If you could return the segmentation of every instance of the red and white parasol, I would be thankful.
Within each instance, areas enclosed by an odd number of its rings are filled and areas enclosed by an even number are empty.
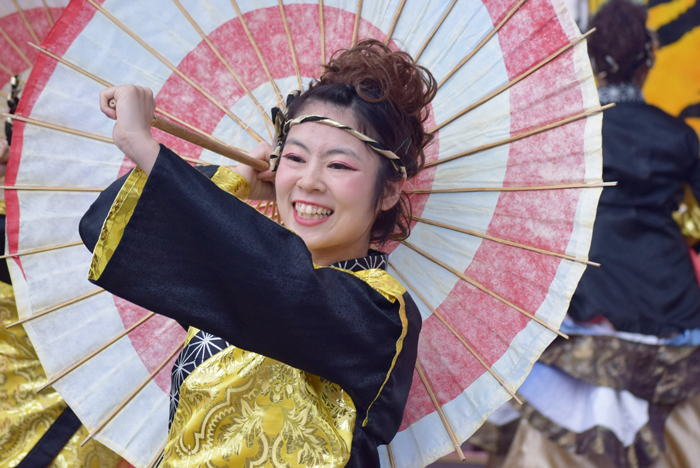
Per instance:
[[[146,2],[73,0],[44,43],[18,112],[8,178],[8,243],[21,318],[54,385],[95,437],[138,467],[148,466],[166,440],[170,364],[185,335],[175,322],[157,317],[98,289],[85,280],[91,256],[79,243],[77,224],[100,190],[132,167],[110,140],[113,123],[100,114],[97,95],[106,85],[134,83],[154,89],[160,115],[230,146],[249,150],[259,141],[273,139],[267,111],[287,94],[317,76],[332,52],[371,36],[408,52],[435,75],[440,85],[427,126],[437,137],[427,152],[427,167],[405,188],[414,208],[413,232],[407,242],[389,246],[391,270],[415,298],[423,317],[418,363],[401,430],[390,446],[379,448],[383,466],[421,467],[456,449],[497,408],[513,395],[557,330],[585,266],[601,184],[601,112],[583,38],[560,0],[382,0],[262,1],[242,0],[150,0]],[[154,136],[184,157],[221,165],[225,158],[154,129]]]

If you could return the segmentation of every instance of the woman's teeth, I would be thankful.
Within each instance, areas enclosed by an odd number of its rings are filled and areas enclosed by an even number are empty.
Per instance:
[[[334,212],[331,210],[323,207],[296,202],[294,204],[294,208],[300,218],[308,220],[312,220],[324,218],[329,216]]]

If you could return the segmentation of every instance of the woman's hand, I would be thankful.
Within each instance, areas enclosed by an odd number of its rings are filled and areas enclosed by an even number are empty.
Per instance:
[[[244,177],[248,181],[250,188],[249,200],[262,200],[275,201],[275,191],[274,184],[275,174],[270,169],[260,172],[250,167],[240,163],[233,171]],[[260,142],[249,154],[251,157],[269,162],[272,151],[273,150],[269,143],[265,142]]]
[[[133,85],[126,85],[107,88],[100,93],[100,108],[107,117],[116,120],[113,132],[113,139],[118,148],[130,159],[149,175],[160,150],[159,145],[151,135],[151,127],[156,105],[151,89]],[[109,103],[113,98],[116,102],[116,108],[110,108]]]

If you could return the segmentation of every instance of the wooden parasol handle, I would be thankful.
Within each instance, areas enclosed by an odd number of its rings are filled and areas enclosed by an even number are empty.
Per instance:
[[[221,143],[211,138],[204,136],[176,123],[154,116],[152,126],[169,134],[189,142],[223,156],[249,166],[259,171],[264,171],[269,168],[269,164],[265,161],[254,158],[241,151]],[[116,101],[110,98],[109,105],[110,108],[116,108]]]

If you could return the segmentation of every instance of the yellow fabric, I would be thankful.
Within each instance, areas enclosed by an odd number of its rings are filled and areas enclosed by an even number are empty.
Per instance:
[[[686,108],[694,104],[700,103],[700,60],[698,60],[698,51],[700,51],[700,24],[696,24],[692,30],[684,34],[679,40],[660,48],[657,52],[655,64],[649,73],[643,89],[647,102],[658,107],[672,115],[677,116]],[[674,1],[653,6],[649,11],[647,24],[650,29],[656,30],[663,26],[674,27],[673,23],[682,13],[695,4],[697,0],[674,0]],[[700,118],[685,118],[688,124],[700,135]]]
[[[670,23],[675,20],[693,6],[694,6],[697,0],[672,0],[665,3],[661,3],[649,9],[647,23],[647,27],[652,30],[656,30],[665,25]]]
[[[10,285],[0,282],[0,376],[0,467],[9,468],[17,466],[38,442],[67,406],[58,393],[50,387],[37,395],[36,389],[46,383],[46,376],[27,334],[20,325],[5,330],[5,324],[15,322],[18,318],[13,291]],[[50,466],[57,468],[80,468],[85,467],[104,468],[117,467],[122,459],[117,455],[93,440],[81,448],[80,443],[88,433],[82,426],[79,432],[69,441]]]
[[[193,371],[180,387],[180,399],[160,467],[224,466],[297,467],[313,466],[334,468],[344,466],[349,458],[356,413],[352,400],[338,385],[264,356],[231,346],[211,357]]]
[[[246,179],[228,168],[221,165],[211,179],[218,187],[242,200],[244,200],[248,198],[250,191],[250,187]]]
[[[94,281],[98,280],[112,257],[123,236],[126,227],[133,213],[147,180],[148,175],[137,166],[128,177],[117,196],[104,223],[99,239],[94,249],[88,278]]]
[[[333,468],[345,466],[349,458],[353,432],[356,421],[356,410],[351,399],[338,385],[275,360],[231,346],[215,355],[193,371],[180,388],[180,399],[160,468],[177,468],[191,466],[223,466],[298,467],[313,466]],[[384,270],[371,269],[357,272],[342,270],[363,280],[392,302],[399,301],[403,331],[396,345],[397,351],[386,377],[385,385],[401,351],[408,326],[403,299],[404,287]],[[188,341],[199,331],[190,327]]]
[[[126,227],[140,198],[147,180],[148,175],[137,166],[128,177],[114,201],[105,221],[98,241],[94,249],[88,278],[92,280],[98,280],[113,255],[123,236]],[[223,166],[218,168],[211,180],[219,187],[242,200],[249,196],[249,185],[245,178]]]
[[[6,202],[3,198],[3,200],[0,200],[0,215],[5,215],[6,213]]]

